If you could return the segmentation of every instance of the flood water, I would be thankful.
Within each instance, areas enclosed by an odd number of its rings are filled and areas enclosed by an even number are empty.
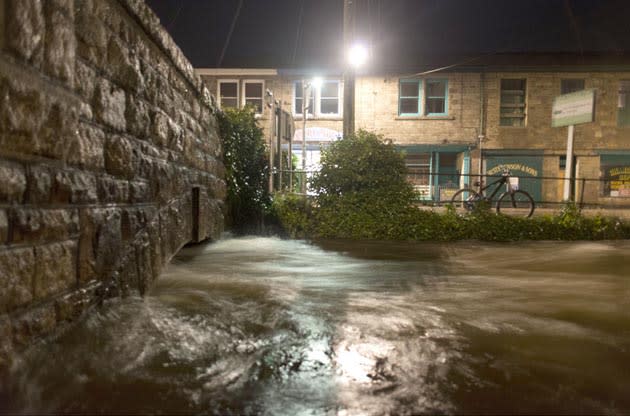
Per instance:
[[[271,238],[233,238],[182,250],[144,299],[133,297],[117,301],[95,313],[55,341],[35,348],[14,371],[4,389],[2,411],[29,413],[163,413],[306,415],[356,415],[460,413],[629,414],[630,404],[630,242],[545,242],[510,244],[461,243],[444,245],[379,242],[322,242],[315,244]]]

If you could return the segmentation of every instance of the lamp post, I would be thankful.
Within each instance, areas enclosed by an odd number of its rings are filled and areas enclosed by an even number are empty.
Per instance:
[[[346,137],[353,134],[355,129],[355,77],[356,69],[364,65],[368,58],[368,51],[364,44],[359,43],[355,43],[350,46],[347,52],[346,70],[344,72],[344,103],[343,126],[343,136]]]
[[[307,113],[309,109],[314,111],[308,103],[310,100],[309,93],[315,96],[315,92],[314,89],[320,88],[322,81],[320,77],[316,77],[307,83],[303,78],[302,83],[302,115],[303,119],[302,134],[302,172],[303,178],[301,188],[302,193],[306,193],[306,129]]]

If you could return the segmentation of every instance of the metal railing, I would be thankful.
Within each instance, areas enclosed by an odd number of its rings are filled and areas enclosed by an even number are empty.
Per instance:
[[[439,206],[450,203],[452,195],[465,184],[478,192],[480,181],[483,185],[502,175],[459,174],[430,172],[420,174],[409,174],[407,177],[418,193],[417,202],[421,204]],[[571,186],[571,201],[575,202],[579,208],[597,208],[630,209],[630,184],[603,178],[587,178],[579,177],[570,180]],[[565,177],[541,176],[536,177],[512,174],[511,178],[518,178],[518,188],[526,191],[533,197],[537,207],[544,208],[557,208],[563,205],[568,201],[563,200],[563,189],[566,181]],[[308,186],[309,178],[316,172],[310,170],[276,171],[272,172],[276,179],[282,174],[282,188],[275,187],[275,191],[289,192],[298,194],[302,193],[302,181],[307,181],[307,194],[311,193]]]

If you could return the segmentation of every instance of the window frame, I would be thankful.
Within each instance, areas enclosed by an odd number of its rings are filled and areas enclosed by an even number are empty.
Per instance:
[[[218,79],[217,82],[217,90],[218,104],[220,109],[223,109],[222,101],[221,88],[221,84],[229,84],[233,83],[236,84],[236,97],[227,97],[231,99],[236,99],[236,107],[226,107],[229,108],[240,108],[240,83],[238,79]]]
[[[429,117],[448,116],[448,79],[436,78],[428,78],[424,80],[424,99],[423,112],[424,116]],[[428,109],[427,101],[428,103],[429,98],[435,99],[438,98],[443,98],[444,102],[444,112],[440,113],[429,113],[427,107]],[[440,82],[444,82],[444,97],[437,96],[433,96],[429,97],[428,94],[429,89],[428,85],[429,82],[434,82],[438,83]]]
[[[448,104],[448,97],[449,93],[448,88],[449,78],[410,78],[408,79],[399,79],[398,94],[398,116],[403,117],[419,117],[434,118],[445,117],[449,115]],[[417,84],[418,93],[417,97],[418,113],[408,113],[402,111],[402,100],[407,98],[407,100],[416,98],[416,96],[402,96],[402,84]],[[444,112],[438,113],[428,112],[428,107],[427,103],[429,99],[444,99]],[[428,96],[427,93],[429,83],[444,83],[444,96]]]
[[[618,83],[617,102],[617,127],[626,128],[630,127],[630,79],[619,79]],[[623,101],[623,107],[622,104],[622,99]]]
[[[317,116],[322,117],[337,117],[341,115],[341,95],[342,97],[341,81],[334,79],[327,79],[322,81],[321,85],[315,89],[315,102],[316,112]],[[337,111],[334,113],[322,113],[321,109],[323,100],[333,100],[333,99],[337,101]],[[336,97],[324,97],[322,94],[324,84],[332,84],[336,84]]]
[[[332,79],[324,79],[321,86],[317,88],[314,88],[310,95],[310,105],[307,111],[307,118],[337,118],[342,117],[343,105],[343,88],[341,79],[330,78]],[[302,82],[304,81],[299,79],[292,82],[292,112],[295,117],[300,118],[303,116],[300,108],[299,112],[296,107],[296,100],[298,99],[303,100],[304,97],[297,98],[298,85],[300,86],[299,90],[302,91]],[[322,101],[327,99],[337,99],[337,113],[322,113]],[[322,97],[322,86],[327,83],[332,83],[336,84],[337,97]]]
[[[499,127],[505,127],[522,128],[527,127],[527,83],[527,78],[499,78]],[[504,92],[508,95],[519,95],[515,92],[520,92],[523,97],[523,101],[522,105],[504,103]],[[508,90],[503,88],[503,81],[523,81],[523,90]],[[521,114],[513,114],[503,115],[502,110],[505,108],[518,108],[522,108]],[[502,124],[504,119],[522,119],[522,125],[506,124]]]
[[[399,79],[398,104],[398,115],[403,117],[408,116],[416,117],[423,114],[422,101],[423,103],[422,96],[423,79]],[[402,112],[402,100],[404,99],[409,100],[415,98],[417,99],[418,112],[414,113],[406,113]],[[417,96],[402,96],[402,83],[409,84],[417,84]]]
[[[265,105],[265,81],[261,79],[246,79],[242,81],[243,85],[242,92],[242,109],[247,105],[247,99],[258,99],[258,97],[246,97],[247,91],[247,84],[261,84],[261,94],[260,98],[261,102],[261,112],[256,111],[254,115],[260,116],[264,113]]]

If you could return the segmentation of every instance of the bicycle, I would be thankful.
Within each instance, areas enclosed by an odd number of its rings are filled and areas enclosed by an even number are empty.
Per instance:
[[[501,177],[497,180],[483,187],[479,183],[475,183],[481,187],[479,193],[471,188],[464,188],[457,190],[451,199],[451,204],[456,208],[463,208],[470,212],[482,202],[487,202],[491,204],[496,195],[504,184],[506,185],[506,191],[499,196],[496,205],[496,212],[500,214],[515,216],[523,216],[527,218],[531,217],[535,208],[535,204],[533,198],[525,191],[513,186],[510,180],[510,170],[504,170]],[[489,197],[483,194],[486,190],[495,185],[497,185]]]

